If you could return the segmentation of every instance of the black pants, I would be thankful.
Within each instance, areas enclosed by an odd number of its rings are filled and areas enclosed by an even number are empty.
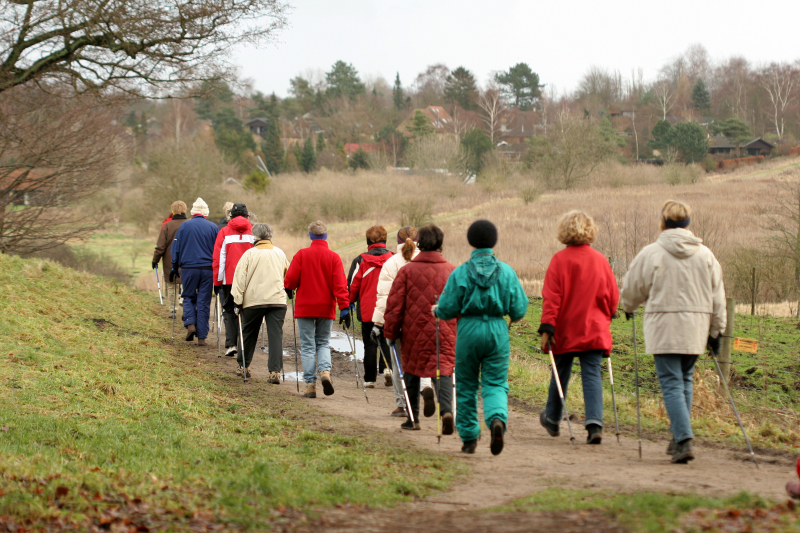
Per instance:
[[[382,349],[383,353],[383,358],[378,353],[378,344],[372,338],[370,334],[374,325],[372,322],[362,322],[362,335],[364,346],[364,382],[375,382],[377,377],[378,372],[383,373],[386,367],[384,363],[384,357],[388,363],[388,351],[385,345]],[[376,373],[376,365],[378,368]]]
[[[242,323],[244,340],[244,355],[245,367],[250,367],[255,349],[258,343],[261,330],[262,321],[266,321],[269,353],[268,366],[269,372],[280,372],[283,366],[283,325],[286,313],[286,306],[276,306],[272,307],[255,307],[243,309]],[[237,361],[241,366],[242,356],[237,355]]]
[[[404,371],[404,379],[409,397],[415,421],[419,423],[420,377]],[[443,375],[440,377],[439,396],[441,416],[448,412],[452,412],[452,397],[453,385],[452,376],[447,376]],[[437,381],[435,377],[431,379],[434,390],[437,390]]]
[[[234,311],[234,300],[231,294],[231,285],[223,285],[219,295],[222,308],[222,315],[225,328],[225,348],[238,347],[239,335],[238,319]]]

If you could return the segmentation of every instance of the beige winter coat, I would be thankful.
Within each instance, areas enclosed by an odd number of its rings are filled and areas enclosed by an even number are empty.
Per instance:
[[[645,302],[644,333],[647,354],[701,354],[705,352],[708,336],[717,337],[726,327],[726,302],[721,267],[711,251],[691,231],[679,228],[663,231],[656,242],[645,247],[633,260],[623,282],[621,301],[626,312],[632,312]]]
[[[258,241],[255,246],[244,253],[236,266],[231,291],[235,303],[246,308],[263,305],[286,305],[287,299],[284,290],[284,278],[289,266],[289,262],[281,249],[274,247],[269,240]]]
[[[387,300],[393,283],[401,267],[409,263],[404,258],[402,254],[403,243],[397,246],[397,253],[390,258],[382,267],[377,288],[377,299],[375,309],[373,313],[373,323],[380,325],[384,325],[384,316]],[[412,255],[412,260],[420,253],[419,249],[415,245],[415,249]]]

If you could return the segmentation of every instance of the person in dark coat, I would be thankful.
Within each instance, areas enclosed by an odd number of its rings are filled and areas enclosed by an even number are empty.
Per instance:
[[[435,378],[437,366],[436,322],[431,316],[431,311],[455,267],[446,260],[441,252],[444,236],[442,230],[433,224],[418,230],[420,254],[399,271],[388,296],[384,318],[384,336],[391,341],[400,339],[402,356],[401,364],[415,422],[409,417],[400,427],[409,430],[419,430],[419,407],[420,377]],[[438,387],[438,394],[441,406],[442,431],[446,436],[453,433],[452,395],[453,385],[452,378],[455,362],[455,351],[457,320],[440,320],[439,329],[439,360],[440,376],[439,383],[433,382],[434,387]]]
[[[218,231],[216,224],[206,219],[209,213],[208,205],[199,197],[193,205],[191,212],[192,218],[181,225],[177,232],[171,248],[172,264],[169,280],[172,283],[179,274],[183,281],[184,314],[183,319],[184,325],[187,329],[186,341],[192,341],[197,335],[198,345],[205,346],[209,328],[210,307],[213,285],[212,258],[216,236]]]
[[[156,269],[159,262],[162,262],[162,269],[164,276],[168,276],[172,269],[171,252],[171,247],[176,234],[181,224],[186,221],[186,204],[181,201],[174,201],[171,207],[172,215],[162,224],[152,260],[152,268]],[[174,293],[172,299],[170,299],[171,283],[165,283],[165,291],[168,301],[175,302]],[[174,318],[176,311],[174,305],[170,313],[170,318]],[[181,284],[180,278],[177,278],[177,285]],[[172,289],[174,292],[174,285]]]

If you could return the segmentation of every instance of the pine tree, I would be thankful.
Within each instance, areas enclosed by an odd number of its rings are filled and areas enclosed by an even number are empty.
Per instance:
[[[471,72],[463,67],[459,67],[448,75],[445,82],[444,95],[448,102],[459,105],[462,109],[469,110],[474,109],[477,98],[477,92],[475,79]]]
[[[415,139],[418,139],[428,135],[434,133],[435,129],[431,124],[429,119],[421,110],[417,110],[412,118],[412,122],[409,130]]]
[[[711,106],[710,95],[702,78],[698,78],[692,89],[691,98],[692,101],[696,110],[701,111],[708,111]]]
[[[306,140],[303,147],[300,160],[301,166],[304,172],[309,173],[316,169],[316,155],[312,138],[310,135]]]
[[[316,154],[318,155],[322,154],[325,150],[325,140],[322,132],[320,132],[317,137],[316,146]]]
[[[503,86],[503,96],[513,102],[513,105],[523,111],[531,109],[540,95],[540,90],[543,86],[539,84],[539,76],[525,63],[518,63],[507,71],[499,73],[495,75],[495,81]]]
[[[405,109],[405,101],[403,95],[403,91],[400,80],[398,71],[395,79],[394,86],[392,92],[394,107],[399,111]]]
[[[369,170],[369,160],[366,152],[360,147],[357,151],[351,154],[350,158],[348,162],[348,166],[354,171],[360,169]]]
[[[283,165],[284,152],[281,139],[280,120],[278,109],[277,99],[274,93],[270,96],[270,104],[269,108],[271,112],[268,121],[267,130],[264,141],[262,142],[261,147],[265,160],[265,164],[271,174],[279,173]]]
[[[332,98],[344,96],[354,101],[357,95],[365,93],[365,85],[361,82],[357,71],[351,64],[347,64],[340,60],[335,63],[330,72],[326,73],[327,89],[327,95]]]

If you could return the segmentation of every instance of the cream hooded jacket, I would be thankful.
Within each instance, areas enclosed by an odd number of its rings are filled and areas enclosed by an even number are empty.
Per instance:
[[[663,231],[655,243],[648,245],[634,258],[624,279],[621,300],[625,311],[630,313],[645,303],[644,334],[647,354],[701,354],[705,352],[708,336],[717,337],[726,327],[726,303],[721,267],[711,251],[691,231],[679,228]]]
[[[246,308],[255,306],[268,305],[286,305],[287,300],[284,288],[284,279],[289,263],[283,251],[275,246],[268,240],[262,240],[242,255],[235,269],[231,291],[235,303]]]
[[[380,325],[384,325],[384,316],[387,300],[393,283],[401,267],[409,263],[404,258],[402,254],[402,248],[405,244],[398,244],[397,249],[397,253],[387,260],[381,270],[377,288],[377,299],[375,309],[373,313],[373,323]],[[421,252],[415,244],[415,248],[412,256],[412,260]]]

